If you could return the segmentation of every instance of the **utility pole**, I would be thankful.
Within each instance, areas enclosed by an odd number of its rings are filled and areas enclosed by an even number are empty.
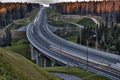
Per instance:
[[[87,72],[88,70],[88,44],[89,44],[87,39]]]
[[[81,31],[82,31],[80,28],[80,44],[81,44],[82,36],[81,38],[82,32]]]
[[[95,35],[92,36],[87,39],[87,72],[88,70],[89,63],[88,58],[88,49],[89,45],[88,47],[89,43],[89,40],[97,36]]]
[[[97,50],[98,46],[98,23],[96,26],[96,46],[95,44]]]

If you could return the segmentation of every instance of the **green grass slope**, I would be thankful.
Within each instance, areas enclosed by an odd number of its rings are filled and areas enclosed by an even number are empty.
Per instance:
[[[46,70],[52,72],[58,72],[62,73],[69,74],[77,76],[83,80],[111,80],[107,78],[93,73],[92,72],[88,72],[78,67],[46,67],[48,68],[43,68]]]
[[[77,22],[79,24],[85,26],[90,26],[95,27],[96,25],[94,21],[92,19],[88,18],[82,18],[81,20]]]
[[[55,76],[54,76],[41,68],[36,65],[30,61],[28,60],[24,57],[18,54],[17,54],[14,52],[8,50],[0,49],[0,80],[2,79],[3,80],[61,80],[61,79]]]
[[[30,45],[28,44],[19,44],[15,43],[17,44],[12,44],[11,46],[6,48],[6,50],[9,50],[17,53],[25,57],[30,60],[31,58],[30,54],[31,56],[30,52],[31,54],[30,49]]]

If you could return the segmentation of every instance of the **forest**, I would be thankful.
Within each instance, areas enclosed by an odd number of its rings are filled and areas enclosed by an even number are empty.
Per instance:
[[[96,16],[101,17],[102,21],[100,23],[99,21],[100,25],[99,27],[97,23],[96,26],[96,28],[91,27],[93,26],[89,26],[83,25],[86,27],[81,31],[83,32],[82,43],[84,45],[86,45],[86,42],[88,38],[89,37],[94,34],[97,34],[98,47],[99,49],[111,52],[118,54],[120,54],[120,0],[105,0],[101,1],[97,0],[99,1],[91,0],[93,1],[87,1],[89,2],[84,1],[80,2],[76,1],[77,2],[68,2],[56,3],[50,4],[50,8],[64,15],[72,15],[89,16]],[[89,44],[93,47],[95,47],[96,44],[95,43],[95,39],[92,40],[91,39]],[[93,45],[94,42],[95,45]],[[94,29],[94,33],[93,31]],[[78,41],[79,43],[79,40]]]
[[[78,2],[68,2],[56,3],[50,4],[50,7],[56,11],[62,14],[70,14],[85,15],[91,15],[102,16],[105,20],[107,15],[109,21],[114,22],[120,22],[120,20],[117,18],[116,20],[116,16],[117,17],[119,16],[118,11],[120,11],[120,0],[110,0],[96,1],[92,0],[94,1],[85,2],[87,1],[80,2],[76,1]]]
[[[24,18],[26,15],[28,13],[32,11],[33,11],[33,10],[36,6],[38,8],[41,6],[37,3],[0,3],[0,31],[1,29],[0,34],[0,47],[3,47],[11,45],[11,41],[12,41],[11,37],[11,33],[10,28],[5,29],[5,30],[6,31],[2,32],[3,29],[15,20]]]

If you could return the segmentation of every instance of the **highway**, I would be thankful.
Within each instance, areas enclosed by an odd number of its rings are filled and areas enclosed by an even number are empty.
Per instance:
[[[40,51],[46,56],[51,59],[53,59],[60,63],[71,66],[78,66],[83,68],[86,69],[87,61],[86,62],[87,53],[89,58],[88,61],[88,67],[89,71],[95,72],[97,73],[98,71],[101,75],[109,77],[115,80],[119,80],[120,78],[120,68],[118,68],[120,63],[120,56],[118,55],[113,54],[105,52],[90,48],[88,48],[85,46],[78,45],[78,44],[67,41],[59,37],[53,33],[52,32],[48,27],[46,19],[46,15],[45,8],[42,8],[38,13],[35,18],[33,22],[30,23],[27,29],[27,35],[28,39],[33,46]]]

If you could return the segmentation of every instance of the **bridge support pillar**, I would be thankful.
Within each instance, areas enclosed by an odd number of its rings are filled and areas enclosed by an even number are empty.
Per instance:
[[[41,53],[39,52],[37,52],[36,63],[38,66],[43,67],[48,67],[52,66],[52,61]]]
[[[36,64],[41,67],[46,67],[55,66],[55,61],[48,58],[41,53],[43,52],[38,51],[34,46],[30,45],[31,49],[31,60],[37,61],[36,62]]]
[[[37,53],[36,62],[37,65],[41,67],[42,67],[42,54]]]
[[[35,48],[31,45],[30,44],[31,50],[31,60],[36,60],[36,55],[37,57],[35,50]]]
[[[52,61],[46,57],[44,55],[44,67],[48,67],[52,66]]]

